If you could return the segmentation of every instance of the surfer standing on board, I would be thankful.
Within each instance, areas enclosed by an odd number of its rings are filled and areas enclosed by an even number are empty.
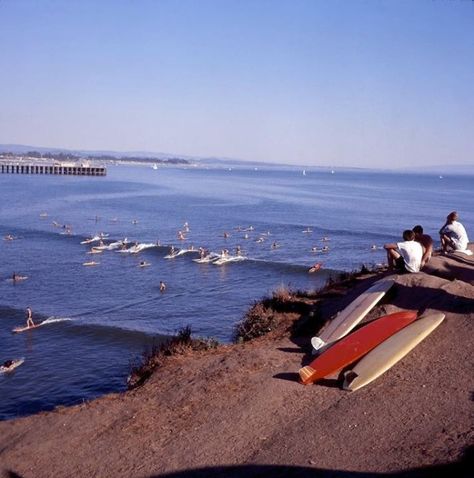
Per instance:
[[[388,265],[390,270],[395,270],[399,272],[407,272],[414,273],[420,271],[423,253],[423,249],[420,243],[415,241],[415,233],[411,230],[405,230],[403,233],[404,242],[384,244],[384,248],[387,252]]]
[[[32,309],[29,307],[27,307],[26,312],[26,325],[28,328],[33,327],[35,327],[35,324],[32,318]]]

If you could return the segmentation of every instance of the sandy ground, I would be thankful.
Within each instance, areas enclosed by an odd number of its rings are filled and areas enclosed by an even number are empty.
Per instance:
[[[393,368],[367,387],[352,393],[343,391],[338,376],[316,385],[303,386],[297,382],[297,370],[311,360],[309,338],[322,326],[311,322],[307,334],[296,337],[288,331],[294,321],[307,319],[296,312],[285,314],[280,329],[244,345],[224,346],[212,351],[170,357],[145,385],[131,392],[110,395],[82,405],[0,423],[0,473],[7,477],[65,477],[240,476],[310,476],[354,478],[388,473],[392,476],[469,476],[467,469],[472,466],[472,452],[468,448],[474,441],[473,401],[474,261],[470,257],[436,256],[424,273],[397,276],[396,286],[369,315],[367,320],[402,309],[437,310],[446,313],[446,319],[429,337]],[[315,314],[326,320],[349,303],[377,278],[362,278],[349,290],[337,289],[325,299],[308,304]]]

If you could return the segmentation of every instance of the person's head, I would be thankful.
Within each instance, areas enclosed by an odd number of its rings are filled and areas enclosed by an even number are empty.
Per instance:
[[[447,216],[447,220],[450,222],[457,221],[458,217],[459,217],[457,212],[455,211],[453,211]]]
[[[416,235],[422,235],[423,233],[423,227],[421,225],[417,225],[413,227],[413,231],[415,234]]]
[[[415,236],[415,233],[411,230],[406,230],[403,232],[403,236],[402,236],[405,241],[410,241],[414,240]]]

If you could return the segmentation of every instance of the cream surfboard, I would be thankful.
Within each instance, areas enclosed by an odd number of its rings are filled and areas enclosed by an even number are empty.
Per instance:
[[[359,389],[373,381],[389,369],[405,356],[417,345],[429,335],[444,319],[445,315],[439,312],[433,312],[422,316],[422,317],[395,334],[380,344],[360,360],[355,367],[345,373],[343,387],[346,390],[354,391]]]
[[[329,323],[319,336],[314,337],[310,340],[314,350],[313,353],[325,346],[340,339],[349,333],[368,313],[382,298],[394,283],[394,278],[385,278],[376,282],[343,310]]]

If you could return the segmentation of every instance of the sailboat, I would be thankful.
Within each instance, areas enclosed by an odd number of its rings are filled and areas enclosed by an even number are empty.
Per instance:
[[[306,176],[306,171],[304,168],[302,172],[303,176]]]

